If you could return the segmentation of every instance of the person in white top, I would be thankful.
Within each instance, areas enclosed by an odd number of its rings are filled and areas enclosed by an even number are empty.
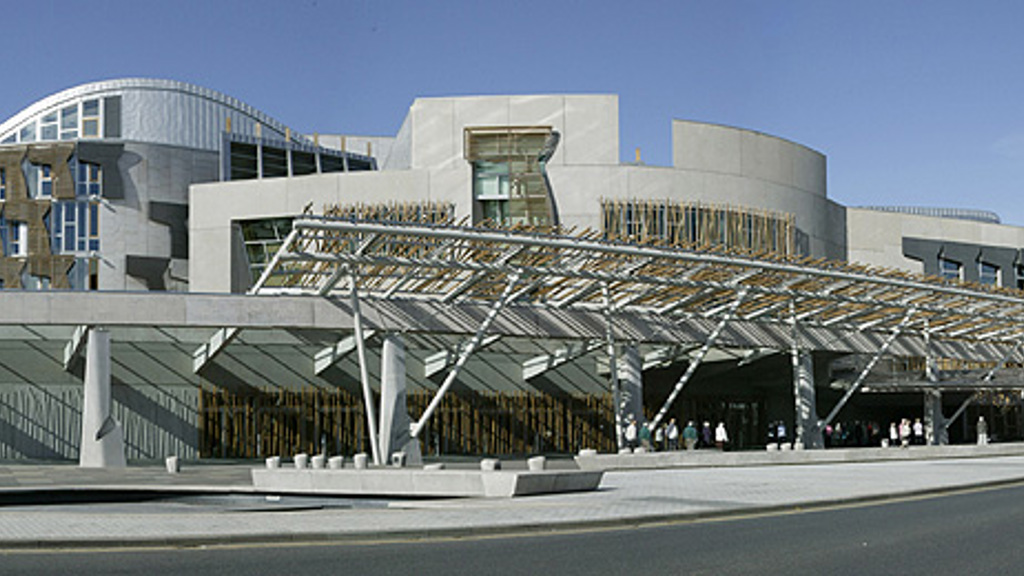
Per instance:
[[[678,450],[679,446],[679,430],[674,417],[669,422],[667,430],[668,448],[670,450]]]
[[[715,439],[716,449],[723,450],[725,445],[729,440],[727,431],[725,427],[724,422],[719,422],[715,430]]]
[[[624,436],[626,444],[629,448],[634,449],[637,447],[637,426],[635,418],[631,418],[629,423],[624,432]]]

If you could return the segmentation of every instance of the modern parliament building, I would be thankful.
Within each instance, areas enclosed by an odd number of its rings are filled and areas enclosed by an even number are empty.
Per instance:
[[[1024,333],[1024,228],[1002,224],[992,212],[933,208],[843,206],[826,195],[826,157],[811,148],[756,131],[691,121],[672,120],[672,166],[620,162],[618,97],[611,95],[522,95],[416,99],[395,135],[302,134],[233,97],[187,83],[146,78],[88,83],[42,98],[0,125],[0,458],[76,459],[115,427],[127,459],[248,458],[302,452],[390,452],[413,443],[429,454],[525,454],[617,449],[624,421],[725,421],[737,448],[764,448],[769,425],[782,420],[800,445],[869,445],[893,420],[923,418],[932,443],[973,441],[973,422],[984,415],[997,439],[1022,439],[1020,341]],[[97,407],[84,382],[109,380]],[[110,346],[93,355],[99,331]]]

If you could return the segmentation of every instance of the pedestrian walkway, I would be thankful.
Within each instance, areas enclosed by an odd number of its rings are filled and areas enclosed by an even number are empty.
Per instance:
[[[611,526],[792,508],[942,491],[958,488],[1024,481],[1024,456],[987,456],[978,451],[974,458],[930,459],[922,448],[919,459],[891,461],[607,471],[599,491],[512,499],[476,499],[307,501],[251,495],[247,464],[187,466],[177,475],[166,474],[161,467],[132,467],[125,471],[80,470],[72,466],[14,465],[0,466],[1,494],[46,487],[75,485],[95,489],[132,485],[141,488],[197,489],[206,484],[211,493],[222,494],[216,505],[198,498],[136,503],[68,505],[9,505],[0,507],[0,549],[68,546],[210,545],[245,542],[342,540],[371,541],[439,536],[464,536],[545,529]],[[228,498],[246,498],[245,505],[232,506]]]

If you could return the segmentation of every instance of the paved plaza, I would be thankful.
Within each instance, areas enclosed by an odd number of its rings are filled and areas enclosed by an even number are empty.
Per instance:
[[[969,457],[949,458],[925,446],[908,449],[904,460],[872,459],[873,449],[864,449],[859,461],[836,463],[786,463],[743,465],[737,454],[722,454],[722,465],[607,471],[598,491],[504,499],[341,499],[278,497],[254,494],[249,472],[255,463],[185,464],[179,474],[168,474],[161,465],[131,466],[126,470],[90,470],[71,465],[9,463],[0,467],[0,548],[77,547],[167,545],[193,546],[249,542],[338,540],[367,541],[431,537],[454,537],[539,530],[615,526],[806,507],[1024,481],[1024,446],[997,445],[961,453]],[[166,492],[171,498],[136,502],[90,501],[97,492],[120,491]],[[51,492],[70,493],[81,492],[86,503],[43,503],[40,496]],[[751,461],[757,462],[759,453],[750,453]]]

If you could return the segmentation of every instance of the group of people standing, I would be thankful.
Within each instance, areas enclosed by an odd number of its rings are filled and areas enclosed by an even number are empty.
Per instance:
[[[681,446],[687,450],[691,450],[714,447],[723,451],[730,441],[724,422],[720,422],[713,431],[709,421],[704,421],[700,431],[692,420],[687,422],[686,426],[680,429],[675,418],[671,418],[667,424],[663,423],[652,431],[646,421],[638,427],[636,419],[631,416],[624,432],[625,445],[631,449],[642,448],[649,451],[657,450],[666,451],[679,450]]]

